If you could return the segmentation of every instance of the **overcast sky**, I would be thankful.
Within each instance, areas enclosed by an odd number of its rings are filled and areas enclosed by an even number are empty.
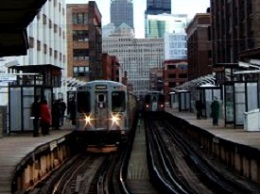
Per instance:
[[[188,14],[189,18],[193,18],[193,16],[197,13],[205,13],[210,4],[210,0],[172,0],[172,13],[175,14]],[[134,25],[137,39],[138,38],[143,38],[144,36],[144,12],[146,8],[146,0],[133,0],[134,8]],[[110,21],[110,14],[109,10],[110,6],[110,0],[95,0],[102,15],[102,25],[107,25]],[[88,3],[88,0],[65,0],[67,4],[68,3]]]

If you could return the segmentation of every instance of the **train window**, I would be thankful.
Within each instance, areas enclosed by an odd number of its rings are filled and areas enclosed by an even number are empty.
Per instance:
[[[77,93],[77,109],[79,113],[87,113],[91,111],[90,100],[90,94],[89,92],[81,91]]]
[[[145,98],[145,102],[148,103],[151,101],[151,96],[150,95],[146,95]]]
[[[125,103],[126,97],[125,92],[121,91],[117,91],[119,92],[112,92],[112,111],[115,112],[120,112],[125,111],[125,109],[126,101]]]
[[[160,94],[159,97],[158,101],[159,99],[159,102],[164,103],[164,95]]]
[[[106,102],[106,99],[104,94],[98,94],[97,99],[98,104],[99,103],[103,103]]]

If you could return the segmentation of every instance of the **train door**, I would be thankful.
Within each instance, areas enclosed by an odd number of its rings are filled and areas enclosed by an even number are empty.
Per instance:
[[[151,109],[153,111],[157,111],[158,107],[158,101],[157,103],[158,99],[157,101],[156,96],[153,96],[152,100]]]
[[[108,118],[110,118],[109,111],[108,94],[107,92],[96,92],[95,95],[95,128],[98,130],[107,130],[109,127],[109,123]]]

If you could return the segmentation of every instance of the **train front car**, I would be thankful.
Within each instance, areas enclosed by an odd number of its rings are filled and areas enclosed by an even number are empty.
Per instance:
[[[88,151],[95,152],[107,152],[116,151],[118,146],[120,145],[127,135],[129,130],[129,127],[127,111],[127,102],[128,104],[127,91],[126,86],[120,83],[111,81],[102,80],[98,81],[92,81],[83,86],[80,86],[77,90],[77,112],[76,129],[79,133],[80,137],[85,141]]]
[[[160,92],[156,91],[152,91],[147,93],[144,98],[144,111],[152,112],[163,111],[164,111],[165,107],[165,95]]]

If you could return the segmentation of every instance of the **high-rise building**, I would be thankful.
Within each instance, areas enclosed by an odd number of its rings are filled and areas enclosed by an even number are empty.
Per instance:
[[[187,25],[188,21],[187,15],[185,14],[164,14],[152,15],[148,14],[150,15],[146,15],[145,22],[145,37],[148,38],[160,38],[164,37],[164,33],[167,32],[171,33],[178,32],[182,31],[183,32]]]
[[[126,23],[128,25],[132,28],[134,28],[133,15],[133,0],[111,0],[110,10],[110,14],[111,24],[112,22],[115,26],[116,27],[120,26],[122,23]]]
[[[145,12],[146,16],[147,14],[152,15],[156,15],[160,14],[165,13],[171,14],[171,0],[147,0],[147,8]]]

